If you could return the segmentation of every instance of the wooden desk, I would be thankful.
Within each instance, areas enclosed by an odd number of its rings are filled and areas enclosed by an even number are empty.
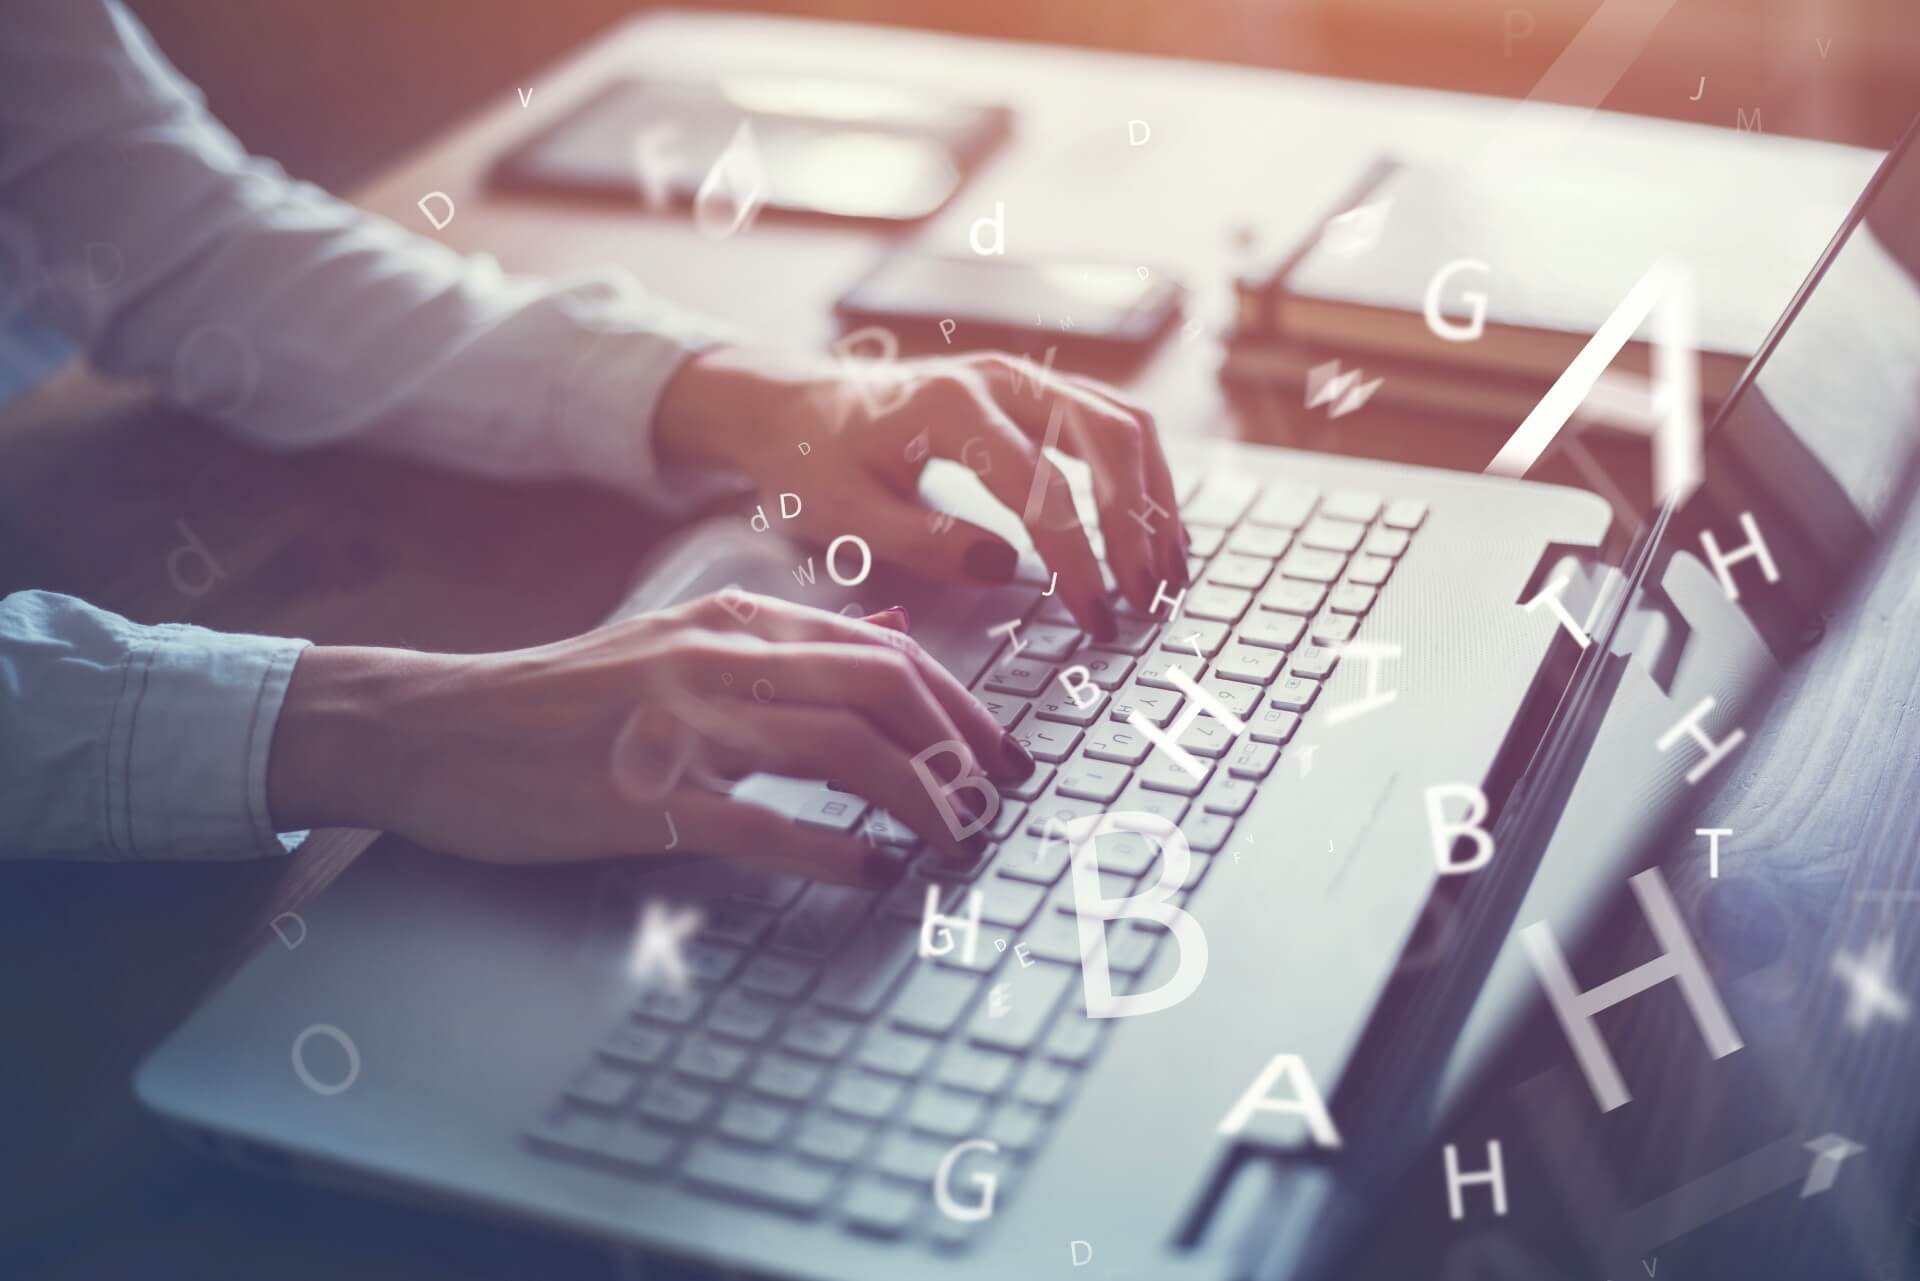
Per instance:
[[[1196,289],[1196,316],[1222,317],[1238,229],[1261,227],[1272,244],[1303,234],[1378,148],[1437,157],[1469,144],[1506,115],[1505,103],[1256,71],[769,19],[663,14],[631,22],[536,82],[528,108],[504,85],[497,109],[419,150],[359,198],[406,225],[526,271],[623,262],[661,290],[787,344],[816,345],[831,337],[828,303],[894,239],[959,250],[971,221],[1004,200],[1010,254],[1068,253],[1164,266]],[[256,454],[131,392],[102,387],[76,370],[0,414],[0,592],[30,586],[69,591],[139,619],[452,650],[529,644],[588,627],[614,603],[635,556],[658,529],[624,503],[578,486],[504,487],[340,450],[292,459]],[[267,922],[336,875],[364,841],[353,833],[326,833],[290,864],[169,867],[0,866],[0,986],[11,1032],[4,1075],[8,1152],[0,1172],[0,1274],[52,1278],[177,1274],[246,1278],[607,1276],[597,1251],[226,1173],[173,1150],[138,1121],[127,1087],[133,1064],[265,930]],[[754,67],[880,76],[1005,97],[1020,112],[1016,140],[931,224],[894,235],[766,220],[728,244],[703,242],[683,220],[497,198],[481,191],[481,171],[500,148],[616,71],[650,68],[684,76]],[[1866,640],[1807,665],[1777,733],[1758,736],[1739,777],[1759,812],[1727,823],[1825,849],[1910,850],[1920,810],[1908,797],[1912,746],[1899,717],[1920,665],[1913,647],[1915,539],[1908,531],[1859,619]],[[1821,228],[1805,248],[1811,261],[1872,163],[1863,153],[1681,125],[1596,116],[1566,150],[1591,163],[1714,165],[1734,195],[1770,189],[1786,171]],[[1217,351],[1210,337],[1167,343],[1135,382],[1169,430],[1252,433],[1311,446],[1339,444],[1476,468],[1485,458],[1425,424],[1405,421],[1358,440],[1360,420],[1234,423],[1213,381]],[[177,591],[165,569],[183,525],[215,555],[226,575],[198,597]],[[436,189],[456,201],[455,221],[435,234],[414,203]],[[1149,120],[1151,143],[1129,147],[1126,121]]]

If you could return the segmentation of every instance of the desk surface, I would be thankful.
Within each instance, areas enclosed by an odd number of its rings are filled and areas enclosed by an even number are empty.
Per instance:
[[[1508,116],[1507,103],[1239,69],[769,19],[662,14],[627,24],[533,84],[529,107],[506,85],[498,108],[418,150],[359,196],[364,204],[432,235],[414,202],[431,190],[447,192],[458,211],[440,238],[528,271],[622,261],[661,290],[787,344],[817,345],[831,336],[826,305],[894,239],[959,249],[971,220],[1005,200],[1010,253],[1066,252],[1167,266],[1196,288],[1198,317],[1222,317],[1240,229],[1261,226],[1276,245],[1309,230],[1375,151],[1442,156],[1470,144]],[[0,592],[28,585],[72,592],[139,619],[304,634],[317,639],[469,650],[534,643],[589,626],[609,608],[656,526],[616,499],[573,486],[505,487],[339,450],[292,460],[251,453],[205,427],[72,371],[0,414]],[[353,833],[324,833],[292,863],[193,867],[0,866],[0,990],[14,1035],[6,1075],[9,1153],[0,1172],[0,1272],[49,1278],[150,1275],[189,1268],[200,1276],[595,1276],[609,1267],[595,1251],[226,1173],[176,1152],[137,1118],[127,1087],[133,1064],[264,931],[267,921],[326,883],[364,843]],[[711,245],[681,220],[492,197],[480,185],[495,152],[617,70],[654,68],[685,76],[742,67],[884,75],[1003,97],[1019,111],[1016,139],[928,226],[890,233],[763,220],[742,238]],[[1854,868],[1861,884],[1905,885],[1897,859],[1920,835],[1920,806],[1908,785],[1915,745],[1901,718],[1920,672],[1914,580],[1920,537],[1908,528],[1853,623],[1795,674],[1775,729],[1758,735],[1724,801],[1725,824],[1797,856],[1779,861],[1784,894],[1796,875],[1832,876],[1843,851],[1887,869]],[[1789,174],[1813,221],[1830,230],[1872,166],[1867,153],[1683,125],[1594,115],[1565,150],[1578,163],[1712,168],[1735,201],[1758,198]],[[1250,425],[1227,414],[1213,376],[1218,348],[1209,336],[1165,344],[1135,383],[1169,429],[1274,436],[1307,446],[1344,444],[1477,469],[1476,449],[1408,422],[1365,443],[1335,438],[1325,421]],[[184,524],[217,555],[228,576],[199,598],[178,594],[163,568]],[[1130,148],[1126,121],[1151,121],[1151,143]]]

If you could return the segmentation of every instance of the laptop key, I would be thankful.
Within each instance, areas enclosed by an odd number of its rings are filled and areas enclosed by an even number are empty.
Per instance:
[[[843,1117],[825,1114],[811,1114],[803,1117],[792,1143],[794,1150],[816,1160],[840,1164],[852,1162],[866,1146],[875,1132],[873,1125]]]
[[[1241,746],[1228,760],[1228,769],[1232,777],[1250,782],[1262,780],[1271,772],[1279,755],[1278,747],[1257,743],[1248,743]]]
[[[907,1189],[899,1184],[861,1176],[851,1185],[842,1205],[842,1215],[849,1227],[866,1234],[884,1237],[897,1237],[909,1226],[925,1198],[921,1192]]]
[[[1333,589],[1328,598],[1328,608],[1338,613],[1363,616],[1371,609],[1377,597],[1377,589],[1350,583],[1343,583]]]
[[[1223,623],[1187,618],[1183,618],[1165,628],[1161,640],[1161,648],[1179,654],[1195,654],[1203,658],[1211,658],[1225,643],[1229,634],[1228,627]]]
[[[629,1072],[607,1063],[593,1062],[567,1086],[566,1094],[568,1099],[582,1106],[611,1111],[616,1111],[623,1107],[638,1083],[638,1078]]]
[[[1260,711],[1256,717],[1250,719],[1249,737],[1255,742],[1282,745],[1291,740],[1300,723],[1300,715],[1296,712],[1284,710],[1280,706],[1271,705]]]
[[[785,909],[797,899],[810,882],[798,876],[759,867],[737,864],[730,867],[729,894],[731,898],[777,911]]]
[[[1016,1152],[1025,1152],[1037,1147],[1045,1133],[1050,1116],[1045,1111],[1024,1104],[1006,1103],[997,1111],[988,1125],[987,1137],[1005,1149]]]
[[[1278,559],[1288,550],[1293,536],[1289,529],[1248,524],[1235,531],[1228,543],[1228,551],[1236,555],[1259,558],[1270,561]]]
[[[833,1190],[836,1180],[835,1174],[792,1158],[744,1149],[712,1139],[694,1143],[681,1167],[682,1177],[689,1183],[705,1189],[722,1192],[733,1198],[807,1216],[821,1209]]]
[[[1264,609],[1243,624],[1236,637],[1245,645],[1280,651],[1290,650],[1298,643],[1306,627],[1306,620],[1291,613],[1271,612]]]
[[[1317,645],[1300,649],[1295,653],[1289,670],[1291,675],[1314,681],[1323,681],[1332,675],[1340,660],[1340,654],[1334,649]]]
[[[642,1114],[668,1125],[693,1126],[705,1118],[713,1103],[713,1094],[708,1090],[670,1076],[662,1076],[653,1082],[641,1099],[639,1109]]]
[[[990,1096],[999,1092],[1011,1075],[1017,1060],[1004,1053],[973,1046],[960,1041],[948,1045],[934,1076],[935,1080],[952,1087]]]
[[[1320,692],[1320,686],[1315,682],[1290,674],[1268,690],[1270,707],[1297,713],[1304,712],[1310,708]]]
[[[1026,625],[1016,634],[1021,645],[1019,657],[1045,663],[1062,662],[1082,644],[1083,634],[1075,627],[1034,622]]]
[[[1043,692],[1053,677],[1054,671],[1052,664],[1028,658],[1023,654],[1017,657],[1003,658],[988,671],[983,685],[988,691],[1031,698]]]
[[[930,1183],[951,1144],[901,1130],[892,1130],[883,1138],[872,1159],[873,1166],[885,1174],[925,1186]]]
[[[857,1061],[863,1066],[877,1072],[907,1078],[915,1077],[930,1059],[936,1043],[928,1038],[877,1024],[870,1028],[856,1056]]]
[[[1039,765],[1024,779],[1000,784],[999,789],[1003,797],[1026,801],[1033,801],[1043,792],[1052,779],[1055,771],[1051,766]]]
[[[1380,512],[1383,500],[1380,495],[1366,491],[1347,489],[1339,489],[1328,494],[1321,506],[1320,512],[1322,516],[1364,524],[1371,521]]]
[[[930,1134],[954,1137],[969,1135],[975,1131],[984,1115],[985,1105],[981,1098],[935,1086],[923,1086],[915,1091],[904,1114],[905,1123],[912,1129]]]
[[[1026,699],[984,690],[976,693],[977,699],[989,713],[1002,730],[1011,730],[1029,710],[1030,704]]]
[[[1036,761],[1057,764],[1069,756],[1081,737],[1081,732],[1074,727],[1031,719],[1024,729],[1015,731],[1015,738]]]
[[[982,881],[979,886],[983,894],[982,922],[1010,929],[1016,929],[1031,920],[1045,896],[1043,888],[1039,885],[995,876]]]
[[[1253,712],[1260,700],[1260,691],[1257,686],[1238,681],[1210,677],[1202,683],[1203,690],[1216,699],[1234,715],[1243,720]]]
[[[1296,484],[1282,482],[1269,485],[1259,501],[1248,515],[1248,521],[1255,526],[1274,526],[1291,529],[1304,525],[1313,509],[1318,497],[1317,492]]]
[[[1193,816],[1183,827],[1183,832],[1187,837],[1190,850],[1197,854],[1212,854],[1223,848],[1231,835],[1235,821],[1231,815],[1209,812]],[[1197,859],[1192,881],[1197,884],[1204,871],[1204,865]]]
[[[1141,654],[1154,643],[1160,620],[1143,617],[1129,609],[1115,614],[1116,636],[1110,640],[1091,639],[1087,644],[1090,649],[1111,651],[1133,655]]]
[[[1285,657],[1283,651],[1237,644],[1228,648],[1215,662],[1214,675],[1222,679],[1260,685],[1269,684],[1278,674]]]
[[[1354,583],[1367,586],[1378,586],[1384,583],[1391,574],[1395,561],[1382,557],[1364,555],[1356,558],[1348,573],[1348,580]]]
[[[669,1162],[679,1145],[679,1140],[671,1134],[630,1118],[608,1128],[601,1151],[608,1160],[631,1172],[642,1173],[662,1170]]]
[[[892,1008],[891,1019],[901,1027],[931,1035],[944,1035],[955,1025],[979,989],[980,979],[970,973],[932,966],[922,966],[915,971]]]
[[[689,1024],[704,1006],[705,994],[697,989],[678,991],[655,988],[646,991],[637,1003],[634,1012],[635,1016],[675,1024]]]
[[[1412,531],[1418,528],[1425,519],[1429,505],[1423,500],[1403,498],[1394,500],[1388,504],[1382,517],[1382,523],[1392,529]]]
[[[1102,812],[1102,805],[1091,801],[1062,796],[1058,793],[1034,805],[1030,812],[1030,820],[1026,830],[1029,835],[1042,837],[1053,836],[1063,841],[1065,825],[1077,819],[1096,815]],[[1068,773],[1062,770],[1063,777]]]
[[[1128,782],[1128,771],[1119,765],[1094,759],[1080,759],[1062,767],[1056,789],[1058,795],[1087,801],[1105,803],[1110,802],[1118,796]]]
[[[1193,556],[1202,558],[1211,557],[1219,550],[1226,531],[1223,527],[1212,525],[1198,525],[1185,529],[1189,539],[1188,551]]]
[[[1129,726],[1109,721],[1094,729],[1088,736],[1083,747],[1085,755],[1095,761],[1102,761],[1131,766],[1142,762],[1152,749],[1152,744],[1143,733]]]
[[[833,1083],[826,1097],[827,1104],[836,1111],[871,1120],[882,1119],[894,1109],[904,1091],[904,1086],[896,1080],[862,1070],[857,1070],[840,1075]]]
[[[1213,471],[1204,475],[1199,491],[1181,507],[1184,524],[1229,528],[1238,523],[1259,492],[1258,483],[1252,478],[1233,471]]]
[[[1044,1051],[1049,1058],[1077,1065],[1083,1065],[1089,1061],[1099,1044],[1100,1024],[1090,1019],[1070,1015],[1056,1022],[1046,1041]]]
[[[1208,812],[1236,817],[1244,813],[1252,801],[1255,791],[1252,782],[1229,773],[1217,775],[1202,797],[1203,808]],[[1235,760],[1239,759],[1240,754],[1236,753]]]
[[[773,925],[775,918],[774,913],[725,900],[718,900],[707,904],[700,932],[704,937],[749,947],[759,942]]]
[[[1196,683],[1205,670],[1205,664],[1191,655],[1184,657],[1162,651],[1144,658],[1141,662],[1137,678],[1140,685],[1178,692],[1179,688],[1169,678],[1168,673],[1176,668]]]
[[[1340,645],[1352,639],[1360,620],[1351,614],[1334,613],[1316,618],[1310,628],[1313,639],[1320,645]]]
[[[1122,653],[1083,649],[1072,659],[1072,665],[1085,667],[1087,671],[1085,678],[1101,689],[1111,691],[1123,684],[1134,667],[1134,659]]]
[[[1194,796],[1204,787],[1212,771],[1211,761],[1196,757],[1203,770],[1197,776],[1189,773],[1183,765],[1160,753],[1155,753],[1139,770],[1135,780],[1140,786],[1154,791],[1167,792],[1186,797]]]
[[[1135,712],[1158,728],[1164,728],[1171,722],[1183,700],[1180,694],[1169,688],[1158,688],[1142,685],[1137,682],[1115,696],[1109,716],[1110,720],[1129,724]]]
[[[794,817],[797,821],[844,832],[851,832],[856,829],[869,808],[867,802],[849,794],[841,793],[823,787],[803,802]]]
[[[1100,870],[1127,877],[1137,877],[1145,873],[1152,864],[1158,849],[1152,840],[1142,833],[1120,831],[1105,834],[1098,839],[1095,855]]]
[[[1009,799],[1003,794],[1001,801],[990,824],[986,830],[993,840],[998,841],[1005,840],[1017,830],[1028,807],[1020,802]]]
[[[798,996],[813,982],[818,972],[817,965],[771,954],[761,954],[751,958],[741,976],[740,986],[747,990],[778,998],[790,998]]]
[[[685,1075],[717,1084],[729,1083],[743,1071],[751,1057],[750,1052],[737,1046],[703,1037],[694,1037],[686,1043],[674,1060],[674,1069]]]
[[[1188,589],[1181,611],[1183,617],[1229,623],[1237,621],[1251,605],[1251,593],[1239,588],[1202,584]]]
[[[739,948],[701,939],[694,939],[681,948],[681,958],[687,972],[693,979],[717,984],[725,981],[739,964],[744,954]]]
[[[638,1067],[651,1066],[663,1061],[673,1046],[676,1038],[670,1030],[656,1025],[636,1023],[626,1023],[616,1029],[597,1049],[602,1057],[617,1063]]]
[[[578,1159],[595,1157],[601,1152],[605,1138],[612,1125],[605,1116],[564,1104],[558,1104],[551,1108],[527,1129],[526,1136],[530,1144],[549,1155],[565,1156]]]
[[[1410,535],[1403,530],[1388,528],[1376,528],[1367,538],[1362,549],[1365,554],[1395,559],[1404,554],[1410,542]]]
[[[1281,561],[1280,570],[1285,577],[1323,583],[1330,583],[1338,579],[1346,563],[1346,557],[1340,553],[1296,547]]]
[[[1280,578],[1272,581],[1263,592],[1260,601],[1261,609],[1305,616],[1311,616],[1319,607],[1328,590],[1318,583],[1295,579]]]
[[[1216,558],[1206,570],[1206,581],[1228,588],[1257,589],[1263,585],[1271,573],[1272,567],[1270,560],[1229,553]]]
[[[1056,834],[1050,840],[1046,835],[1029,833],[1015,838],[1004,845],[995,865],[996,876],[1044,886],[1053,884],[1065,871],[1071,851],[1063,835]]]
[[[1236,734],[1224,722],[1214,719],[1210,714],[1197,718],[1184,730],[1176,741],[1186,753],[1199,758],[1217,758],[1224,755],[1232,745]],[[1172,759],[1163,755],[1157,759]]]
[[[1044,720],[1084,727],[1099,719],[1109,696],[1096,688],[1082,693],[1083,703],[1070,696],[1056,683],[1046,695],[1034,700],[1035,715]]]
[[[857,1033],[857,1025],[809,1008],[790,1015],[782,1041],[785,1047],[798,1053],[822,1059],[835,1059],[845,1052]]]
[[[807,887],[806,892],[777,928],[774,939],[774,946],[812,957],[824,957],[832,954],[852,933],[857,924],[873,907],[876,897],[874,893],[852,887],[816,882]]]
[[[1298,541],[1303,547],[1349,554],[1359,547],[1366,533],[1366,525],[1322,516],[1313,520],[1299,532]]]
[[[993,1017],[990,1005],[977,1006],[968,1028],[968,1039],[978,1045],[1022,1053],[1031,1047],[1048,1024],[1054,1008],[1079,978],[1077,950],[1073,966],[1039,963],[1012,974],[1009,979],[1009,1001],[1004,1013]],[[1070,930],[1074,922],[1048,914],[1041,922],[1062,920]]]
[[[829,967],[814,995],[815,1003],[825,1009],[867,1017],[879,1009],[894,986],[912,964],[916,952],[918,926],[889,918],[872,920],[858,934],[848,951]]]
[[[794,1115],[792,1109],[752,1099],[735,1099],[723,1108],[716,1127],[719,1133],[740,1143],[761,1147],[772,1146],[786,1130]]]
[[[1014,1088],[1013,1097],[1017,1100],[1037,1106],[1054,1107],[1063,1102],[1072,1082],[1072,1073],[1067,1069],[1043,1059],[1029,1061]]]
[[[785,1054],[773,1053],[763,1058],[756,1066],[748,1082],[754,1090],[772,1097],[792,1102],[802,1101],[812,1094],[824,1076],[824,1071],[820,1066]]]
[[[1186,813],[1190,803],[1184,796],[1168,792],[1149,789],[1137,778],[1115,808],[1122,810],[1148,813],[1177,825]]]
[[[745,995],[737,991],[728,991],[716,1000],[707,1017],[705,1028],[712,1034],[749,1042],[758,1042],[769,1036],[778,1020],[780,1007]]]

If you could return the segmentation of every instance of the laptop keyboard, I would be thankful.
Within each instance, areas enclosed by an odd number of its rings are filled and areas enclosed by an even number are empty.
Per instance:
[[[992,1167],[1004,1205],[1100,1051],[1111,1021],[1085,1017],[1068,849],[1053,825],[1107,811],[1144,810],[1179,824],[1195,857],[1179,903],[1201,882],[1338,663],[1337,647],[1355,637],[1427,515],[1424,502],[1215,473],[1182,484],[1192,583],[1171,622],[1122,608],[1114,641],[1090,642],[1057,599],[1040,598],[973,687],[984,703],[1040,763],[1030,779],[1002,788],[993,850],[975,869],[958,869],[928,851],[901,823],[832,785],[793,783],[800,819],[868,837],[913,859],[905,878],[885,893],[733,868],[726,895],[707,903],[702,933],[684,949],[689,989],[649,988],[526,1132],[533,1151],[626,1178],[672,1181],[694,1193],[838,1223],[849,1231],[960,1249],[985,1223],[962,1223],[936,1210],[930,1189],[942,1157],[962,1139],[987,1138],[1000,1150],[950,1177],[956,1201],[978,1200],[967,1171]],[[1249,726],[1238,741],[1212,716],[1197,718],[1178,741],[1206,770],[1195,780],[1128,723],[1136,711],[1164,729],[1185,702],[1170,673],[1178,667]],[[1102,837],[1097,857],[1105,894],[1119,898],[1158,877],[1153,844],[1136,833]],[[1109,926],[1109,963],[1117,995],[1140,985],[1167,932],[1131,920]],[[920,958],[917,936],[931,885],[945,914],[966,915],[971,892],[981,894],[981,924],[969,958],[962,929],[946,956]],[[1056,678],[1068,666],[1086,666],[1100,697],[1081,707]]]

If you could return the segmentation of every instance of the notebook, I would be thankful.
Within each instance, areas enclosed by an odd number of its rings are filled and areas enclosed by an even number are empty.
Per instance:
[[[1706,173],[1537,168],[1526,171],[1410,166],[1384,162],[1323,226],[1314,240],[1274,265],[1242,277],[1227,374],[1283,382],[1296,370],[1332,356],[1422,373],[1393,389],[1399,395],[1456,382],[1447,407],[1506,411],[1543,393],[1657,260],[1681,263],[1691,278],[1702,397],[1711,405],[1724,398],[1824,242],[1827,228],[1810,232],[1790,189],[1764,194]],[[1644,332],[1614,362],[1617,369],[1645,371],[1650,349]],[[1430,325],[1425,308],[1431,290],[1438,324]]]

